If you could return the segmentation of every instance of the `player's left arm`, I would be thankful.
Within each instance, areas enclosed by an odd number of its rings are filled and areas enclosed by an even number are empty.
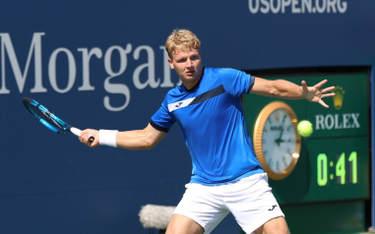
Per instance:
[[[255,77],[255,81],[250,89],[250,93],[252,93],[266,96],[270,96],[279,98],[292,99],[300,99],[305,98],[313,102],[317,102],[326,108],[330,107],[321,99],[323,98],[333,96],[336,94],[330,91],[335,90],[335,86],[331,86],[323,89],[320,88],[327,83],[326,79],[319,82],[313,86],[307,86],[306,81],[301,81],[301,86],[291,82],[282,79],[276,80],[269,80],[257,77]]]

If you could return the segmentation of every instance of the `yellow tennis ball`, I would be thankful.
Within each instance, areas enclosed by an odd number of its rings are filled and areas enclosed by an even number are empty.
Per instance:
[[[313,128],[312,123],[306,120],[303,120],[298,123],[297,129],[299,134],[304,137],[307,137],[311,135],[313,131]]]

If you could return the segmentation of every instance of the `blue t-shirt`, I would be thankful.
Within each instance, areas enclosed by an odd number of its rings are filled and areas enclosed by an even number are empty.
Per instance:
[[[191,90],[187,90],[183,84],[170,90],[166,95],[159,109],[151,118],[150,124],[158,130],[167,132],[176,120],[192,159],[192,170],[191,183],[197,183],[207,185],[217,185],[232,182],[251,175],[264,172],[255,155],[249,134],[246,127],[241,100],[241,95],[248,93],[250,88],[253,84],[255,78],[241,71],[232,69],[216,68],[204,68],[202,77],[197,85]]]

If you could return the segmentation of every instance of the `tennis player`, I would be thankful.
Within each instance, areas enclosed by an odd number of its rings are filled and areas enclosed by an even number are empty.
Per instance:
[[[147,127],[141,130],[126,131],[108,130],[96,130],[88,129],[83,131],[80,137],[80,141],[91,147],[103,145],[128,149],[151,149],[162,140],[174,123],[178,123],[182,136],[191,155],[193,165],[191,179],[186,186],[185,194],[176,208],[167,228],[167,234],[206,234],[211,233],[227,214],[232,213],[240,226],[247,233],[287,234],[289,231],[283,213],[268,184],[268,178],[255,155],[249,135],[246,128],[241,101],[241,95],[251,93],[282,98],[295,99],[305,98],[313,102],[317,102],[325,107],[329,106],[321,99],[333,95],[334,86],[320,89],[327,81],[326,79],[309,88],[303,80],[301,86],[284,80],[268,80],[252,76],[239,70],[222,68],[210,68],[202,66],[202,56],[200,51],[201,41],[190,31],[181,29],[173,31],[167,39],[165,46],[169,56],[168,61],[171,69],[175,70],[182,81],[181,85],[170,90],[166,95],[160,107],[152,117]],[[91,143],[87,140],[90,135],[95,136],[95,141]]]

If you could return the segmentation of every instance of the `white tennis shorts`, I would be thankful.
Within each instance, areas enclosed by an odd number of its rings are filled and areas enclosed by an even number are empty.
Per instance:
[[[186,185],[186,190],[180,202],[176,208],[173,214],[178,214],[183,215],[193,220],[203,227],[206,234],[211,233],[218,224],[231,212],[242,229],[248,234],[252,233],[269,220],[284,215],[269,186],[267,174],[263,173],[253,175],[242,179],[236,182],[215,186],[207,186],[194,183],[190,183]]]

